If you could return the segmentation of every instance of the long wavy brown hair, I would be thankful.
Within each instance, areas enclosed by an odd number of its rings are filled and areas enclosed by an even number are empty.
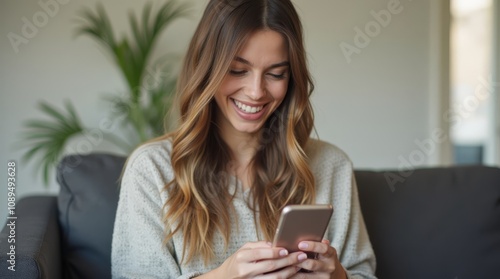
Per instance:
[[[290,69],[288,90],[282,103],[263,126],[258,149],[251,163],[253,181],[249,205],[254,211],[256,225],[262,229],[262,239],[271,240],[276,229],[279,215],[283,207],[289,204],[304,204],[314,202],[315,189],[313,176],[304,149],[313,127],[314,118],[309,98],[314,87],[307,67],[302,28],[299,17],[290,0],[210,0],[190,44],[177,85],[180,121],[176,130],[161,139],[169,138],[172,142],[171,161],[175,179],[165,186],[169,197],[165,205],[166,212],[164,218],[165,225],[170,229],[165,241],[170,240],[176,233],[182,233],[184,237],[182,262],[192,260],[194,256],[201,255],[206,263],[214,258],[213,243],[214,235],[218,232],[224,236],[227,245],[230,238],[231,218],[234,209],[230,206],[233,195],[228,189],[230,179],[228,164],[231,160],[230,150],[218,133],[215,121],[217,106],[213,97],[228,71],[231,63],[249,36],[258,30],[271,30],[282,34],[288,46]]]

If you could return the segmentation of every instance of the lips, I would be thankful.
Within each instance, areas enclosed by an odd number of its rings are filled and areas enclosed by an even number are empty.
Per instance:
[[[238,107],[239,110],[245,113],[250,114],[255,114],[261,112],[264,107],[263,105],[259,106],[252,106],[245,104],[233,99],[234,104]]]
[[[232,103],[234,107],[236,113],[239,117],[241,120],[248,121],[260,121],[266,115],[269,108],[268,104],[258,105],[253,105],[245,104],[241,102],[231,98]]]

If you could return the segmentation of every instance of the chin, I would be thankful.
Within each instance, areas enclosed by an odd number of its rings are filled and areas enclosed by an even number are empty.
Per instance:
[[[234,125],[236,131],[243,133],[253,134],[257,133],[261,130],[262,126],[263,125],[250,125],[252,126],[246,125]]]

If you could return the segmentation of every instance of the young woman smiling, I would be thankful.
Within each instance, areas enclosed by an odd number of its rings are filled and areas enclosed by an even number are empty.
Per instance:
[[[123,175],[112,243],[112,271],[115,278],[374,278],[375,260],[360,210],[351,162],[341,150],[330,144],[310,138],[314,120],[309,97],[313,88],[306,61],[301,24],[293,4],[288,0],[210,0],[189,47],[178,83],[178,100],[180,108],[180,123],[175,131],[141,146],[129,157]],[[300,251],[292,253],[269,244],[274,235],[281,210],[288,204],[315,204],[334,204],[335,210],[324,240],[320,242],[305,241],[299,244]],[[306,252],[319,253],[317,259],[307,259]],[[298,271],[308,269],[308,273]]]

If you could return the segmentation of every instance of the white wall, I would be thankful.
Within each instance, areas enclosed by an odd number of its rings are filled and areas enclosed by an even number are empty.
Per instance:
[[[316,84],[313,100],[315,109],[317,130],[321,139],[337,144],[351,156],[356,168],[398,168],[401,164],[401,158],[409,159],[419,148],[414,141],[429,139],[431,134],[430,115],[438,115],[432,104],[430,68],[434,67],[430,57],[433,25],[429,21],[433,7],[432,0],[369,0],[295,0],[304,24],[311,68]],[[0,172],[0,216],[6,216],[6,200],[7,162],[14,159],[17,163],[17,198],[33,194],[53,194],[59,190],[53,177],[48,188],[44,188],[39,177],[34,175],[34,165],[21,162],[22,152],[13,146],[18,141],[23,121],[41,116],[35,105],[41,99],[61,107],[64,99],[69,99],[75,104],[84,124],[90,128],[98,127],[101,120],[108,117],[107,106],[100,100],[104,93],[116,93],[125,88],[124,82],[109,58],[97,44],[88,37],[74,37],[76,14],[84,7],[95,7],[96,1],[66,0],[67,4],[58,5],[59,11],[25,44],[19,46],[19,53],[15,52],[8,38],[9,31],[21,35],[24,17],[32,21],[33,15],[43,10],[37,1],[3,0],[0,4],[0,154],[4,168]],[[167,51],[182,56],[206,2],[195,0],[191,19],[182,19],[169,29],[158,46],[156,56]],[[360,53],[351,55],[349,64],[339,45],[344,42],[355,46],[355,27],[363,28],[375,22],[371,11],[388,10],[388,4],[396,5],[390,9],[399,13],[390,15],[392,20],[378,30],[364,47],[358,43]],[[102,0],[114,26],[123,31],[129,30],[125,15],[130,10],[141,11],[143,1],[123,0]],[[105,143],[94,146],[94,151],[119,152],[113,145]],[[432,154],[414,162],[421,166],[431,162]],[[54,0],[40,0],[45,3]],[[162,1],[153,1],[158,5]]]
[[[336,143],[350,155],[357,168],[378,168],[397,167],[402,163],[400,157],[418,163],[417,157],[410,159],[411,153],[418,149],[414,140],[425,140],[429,138],[429,70],[431,66],[429,47],[431,36],[431,28],[429,22],[431,11],[431,1],[381,0],[377,1],[355,0],[336,1],[326,0],[296,1],[299,5],[303,15],[312,72],[316,79],[317,88],[313,100],[315,105],[317,120],[316,124],[321,138]],[[362,45],[363,40],[355,40],[357,27],[364,31],[368,25],[374,36]],[[391,12],[391,17],[384,26],[375,24],[373,13],[379,14],[383,10]],[[359,46],[359,54],[355,53],[346,58],[340,46],[348,44],[354,47]],[[426,156],[422,164],[430,159]]]

